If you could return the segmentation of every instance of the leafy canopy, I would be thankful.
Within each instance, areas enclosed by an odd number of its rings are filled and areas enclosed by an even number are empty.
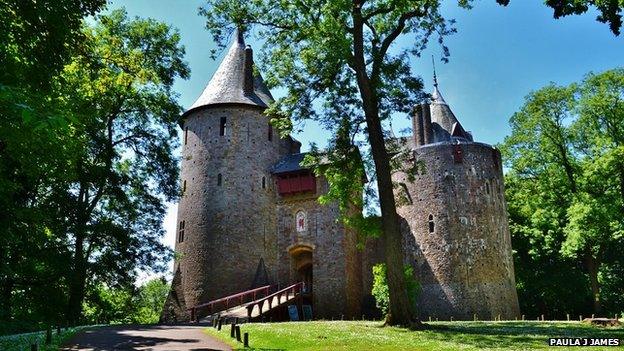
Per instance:
[[[587,313],[588,302],[594,304],[593,311],[600,312],[602,303],[612,307],[618,299],[604,300],[601,290],[613,273],[621,271],[622,263],[615,252],[624,249],[624,223],[621,214],[624,210],[624,70],[619,68],[597,74],[589,73],[582,82],[561,86],[551,84],[530,94],[526,99],[525,105],[511,117],[512,134],[500,145],[509,171],[506,175],[507,194],[514,247],[517,251],[516,259],[517,275],[522,301],[529,304],[528,309],[549,308],[557,310],[560,316],[566,313],[560,296],[569,296],[562,301],[572,301],[575,310]],[[571,283],[581,281],[585,289],[581,294],[565,292]],[[610,283],[606,296],[616,296],[615,291],[622,291],[624,285]],[[544,295],[535,301],[536,292]],[[551,284],[552,279],[559,279],[557,284]]]
[[[586,13],[590,8],[598,11],[597,21],[608,24],[612,32],[616,35],[620,34],[622,23],[622,17],[621,12],[624,7],[624,3],[620,0],[544,0],[544,4],[553,9],[553,17],[556,19],[571,15],[578,15]],[[510,3],[510,0],[496,0],[500,4],[506,6]]]

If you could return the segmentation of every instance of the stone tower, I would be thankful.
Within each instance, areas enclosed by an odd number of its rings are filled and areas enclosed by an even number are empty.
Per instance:
[[[472,319],[475,314],[481,319],[493,319],[497,317],[512,319],[520,314],[516,290],[500,153],[490,145],[473,141],[471,133],[465,131],[438,90],[436,76],[431,102],[416,107],[413,119],[413,137],[403,141],[403,170],[394,174],[394,181],[399,184],[395,195],[402,200],[397,211],[401,217],[407,255],[405,260],[415,266],[417,275],[422,287],[417,303],[422,319],[430,316],[439,318]]]
[[[177,222],[176,255],[173,284],[163,312],[163,320],[188,320],[187,309],[200,303],[265,284],[275,277],[277,267],[276,188],[272,180],[271,169],[284,155],[299,152],[300,143],[290,138],[281,139],[272,129],[263,111],[273,99],[259,74],[254,74],[252,49],[244,43],[242,33],[237,33],[229,50],[200,97],[182,116],[180,123],[184,134],[181,166],[182,196],[179,203]]]

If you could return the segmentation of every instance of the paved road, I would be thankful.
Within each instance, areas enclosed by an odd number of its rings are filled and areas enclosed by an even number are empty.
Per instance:
[[[88,329],[79,333],[60,350],[67,351],[106,351],[123,350],[176,351],[198,351],[231,350],[229,346],[213,338],[202,332],[203,326],[114,326]]]

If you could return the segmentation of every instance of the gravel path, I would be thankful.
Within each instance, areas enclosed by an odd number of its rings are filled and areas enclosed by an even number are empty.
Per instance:
[[[202,332],[205,326],[163,326],[116,326],[87,329],[80,332],[65,345],[61,350],[68,351],[111,351],[115,350],[184,351],[232,350],[229,346],[213,338]]]

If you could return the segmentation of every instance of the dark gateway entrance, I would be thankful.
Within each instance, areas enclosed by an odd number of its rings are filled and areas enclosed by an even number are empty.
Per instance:
[[[309,293],[312,292],[313,282],[313,247],[306,245],[298,245],[291,248],[289,251],[291,258],[291,264],[293,271],[293,279],[297,282],[302,282],[305,284],[304,291]]]

